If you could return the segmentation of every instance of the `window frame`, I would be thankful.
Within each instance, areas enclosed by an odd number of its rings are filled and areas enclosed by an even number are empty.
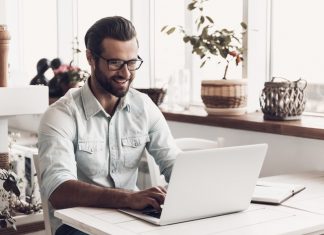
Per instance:
[[[263,83],[269,79],[269,57],[267,53],[269,52],[269,2],[272,0],[243,0],[243,21],[247,23],[248,27],[247,33],[244,35],[243,42],[244,47],[248,49],[244,55],[243,73],[242,76],[248,79],[248,111],[254,111],[259,108],[259,94],[263,87]],[[139,1],[129,0],[130,8],[130,20],[134,23],[139,35],[140,49],[140,53],[144,60],[143,65],[136,75],[141,78],[134,81],[134,87],[155,87],[155,61],[154,28],[154,10],[155,0],[145,0]],[[82,43],[82,40],[76,28],[77,14],[71,14],[71,12],[76,12],[74,8],[78,5],[78,0],[67,1],[61,0],[56,0],[57,8],[57,56],[61,58],[65,61],[71,60],[71,38],[77,36]],[[189,47],[186,47],[185,54],[185,65],[184,69],[188,69],[192,75],[196,73],[194,63],[194,58]],[[189,11],[185,11],[185,28],[189,29],[193,27],[192,22],[193,14]],[[190,93],[191,101],[191,105],[198,105],[202,106],[202,103],[196,102],[191,98],[194,97],[194,89],[191,88]],[[198,86],[197,80],[194,76],[190,76],[190,84],[195,84]],[[185,0],[183,4],[185,8],[192,0]],[[254,46],[256,42],[262,42],[258,47]],[[20,63],[19,58],[15,60],[18,65]]]

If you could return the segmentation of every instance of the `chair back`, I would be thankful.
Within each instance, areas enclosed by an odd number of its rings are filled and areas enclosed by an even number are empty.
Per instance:
[[[47,201],[41,193],[41,197],[43,212],[45,228],[45,235],[50,235],[52,234],[50,222],[49,216],[49,212],[48,203]],[[39,167],[38,155],[36,154],[33,155],[33,160],[36,171],[38,182],[39,185],[41,185],[41,179]]]
[[[215,148],[220,147],[220,144],[216,141],[206,139],[198,138],[177,138],[179,139],[175,139],[176,145],[183,151],[197,150],[202,149]]]

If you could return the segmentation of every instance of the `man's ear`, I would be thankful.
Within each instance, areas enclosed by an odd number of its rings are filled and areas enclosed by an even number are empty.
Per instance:
[[[95,66],[95,59],[94,59],[92,54],[90,50],[88,48],[86,51],[86,57],[89,65],[91,66]]]

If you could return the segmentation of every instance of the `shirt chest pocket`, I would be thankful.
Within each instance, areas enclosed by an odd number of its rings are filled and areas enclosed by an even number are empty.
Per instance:
[[[84,173],[91,176],[97,175],[103,173],[103,174],[107,174],[107,162],[104,149],[105,146],[103,141],[80,141],[78,143],[76,155],[77,157],[77,164],[79,169]]]
[[[146,143],[150,141],[150,139],[148,135],[140,135],[142,136],[128,137],[122,138],[121,141],[122,146],[124,163],[125,167],[129,168],[133,168],[138,166],[140,160],[143,152],[145,148]]]

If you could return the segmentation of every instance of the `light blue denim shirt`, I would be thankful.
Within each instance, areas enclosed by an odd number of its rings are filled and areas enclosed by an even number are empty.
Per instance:
[[[154,158],[168,181],[176,156],[180,151],[176,146],[165,119],[158,108],[147,95],[141,93],[131,88],[125,97],[121,99],[113,116],[108,115],[95,97],[87,82],[82,88],[70,90],[67,94],[47,109],[42,118],[39,129],[39,165],[42,182],[40,186],[42,195],[47,199],[59,185],[68,180],[78,180],[97,185],[135,190],[139,163],[145,147]],[[53,218],[53,209],[49,203],[52,226],[56,229],[61,224]]]

